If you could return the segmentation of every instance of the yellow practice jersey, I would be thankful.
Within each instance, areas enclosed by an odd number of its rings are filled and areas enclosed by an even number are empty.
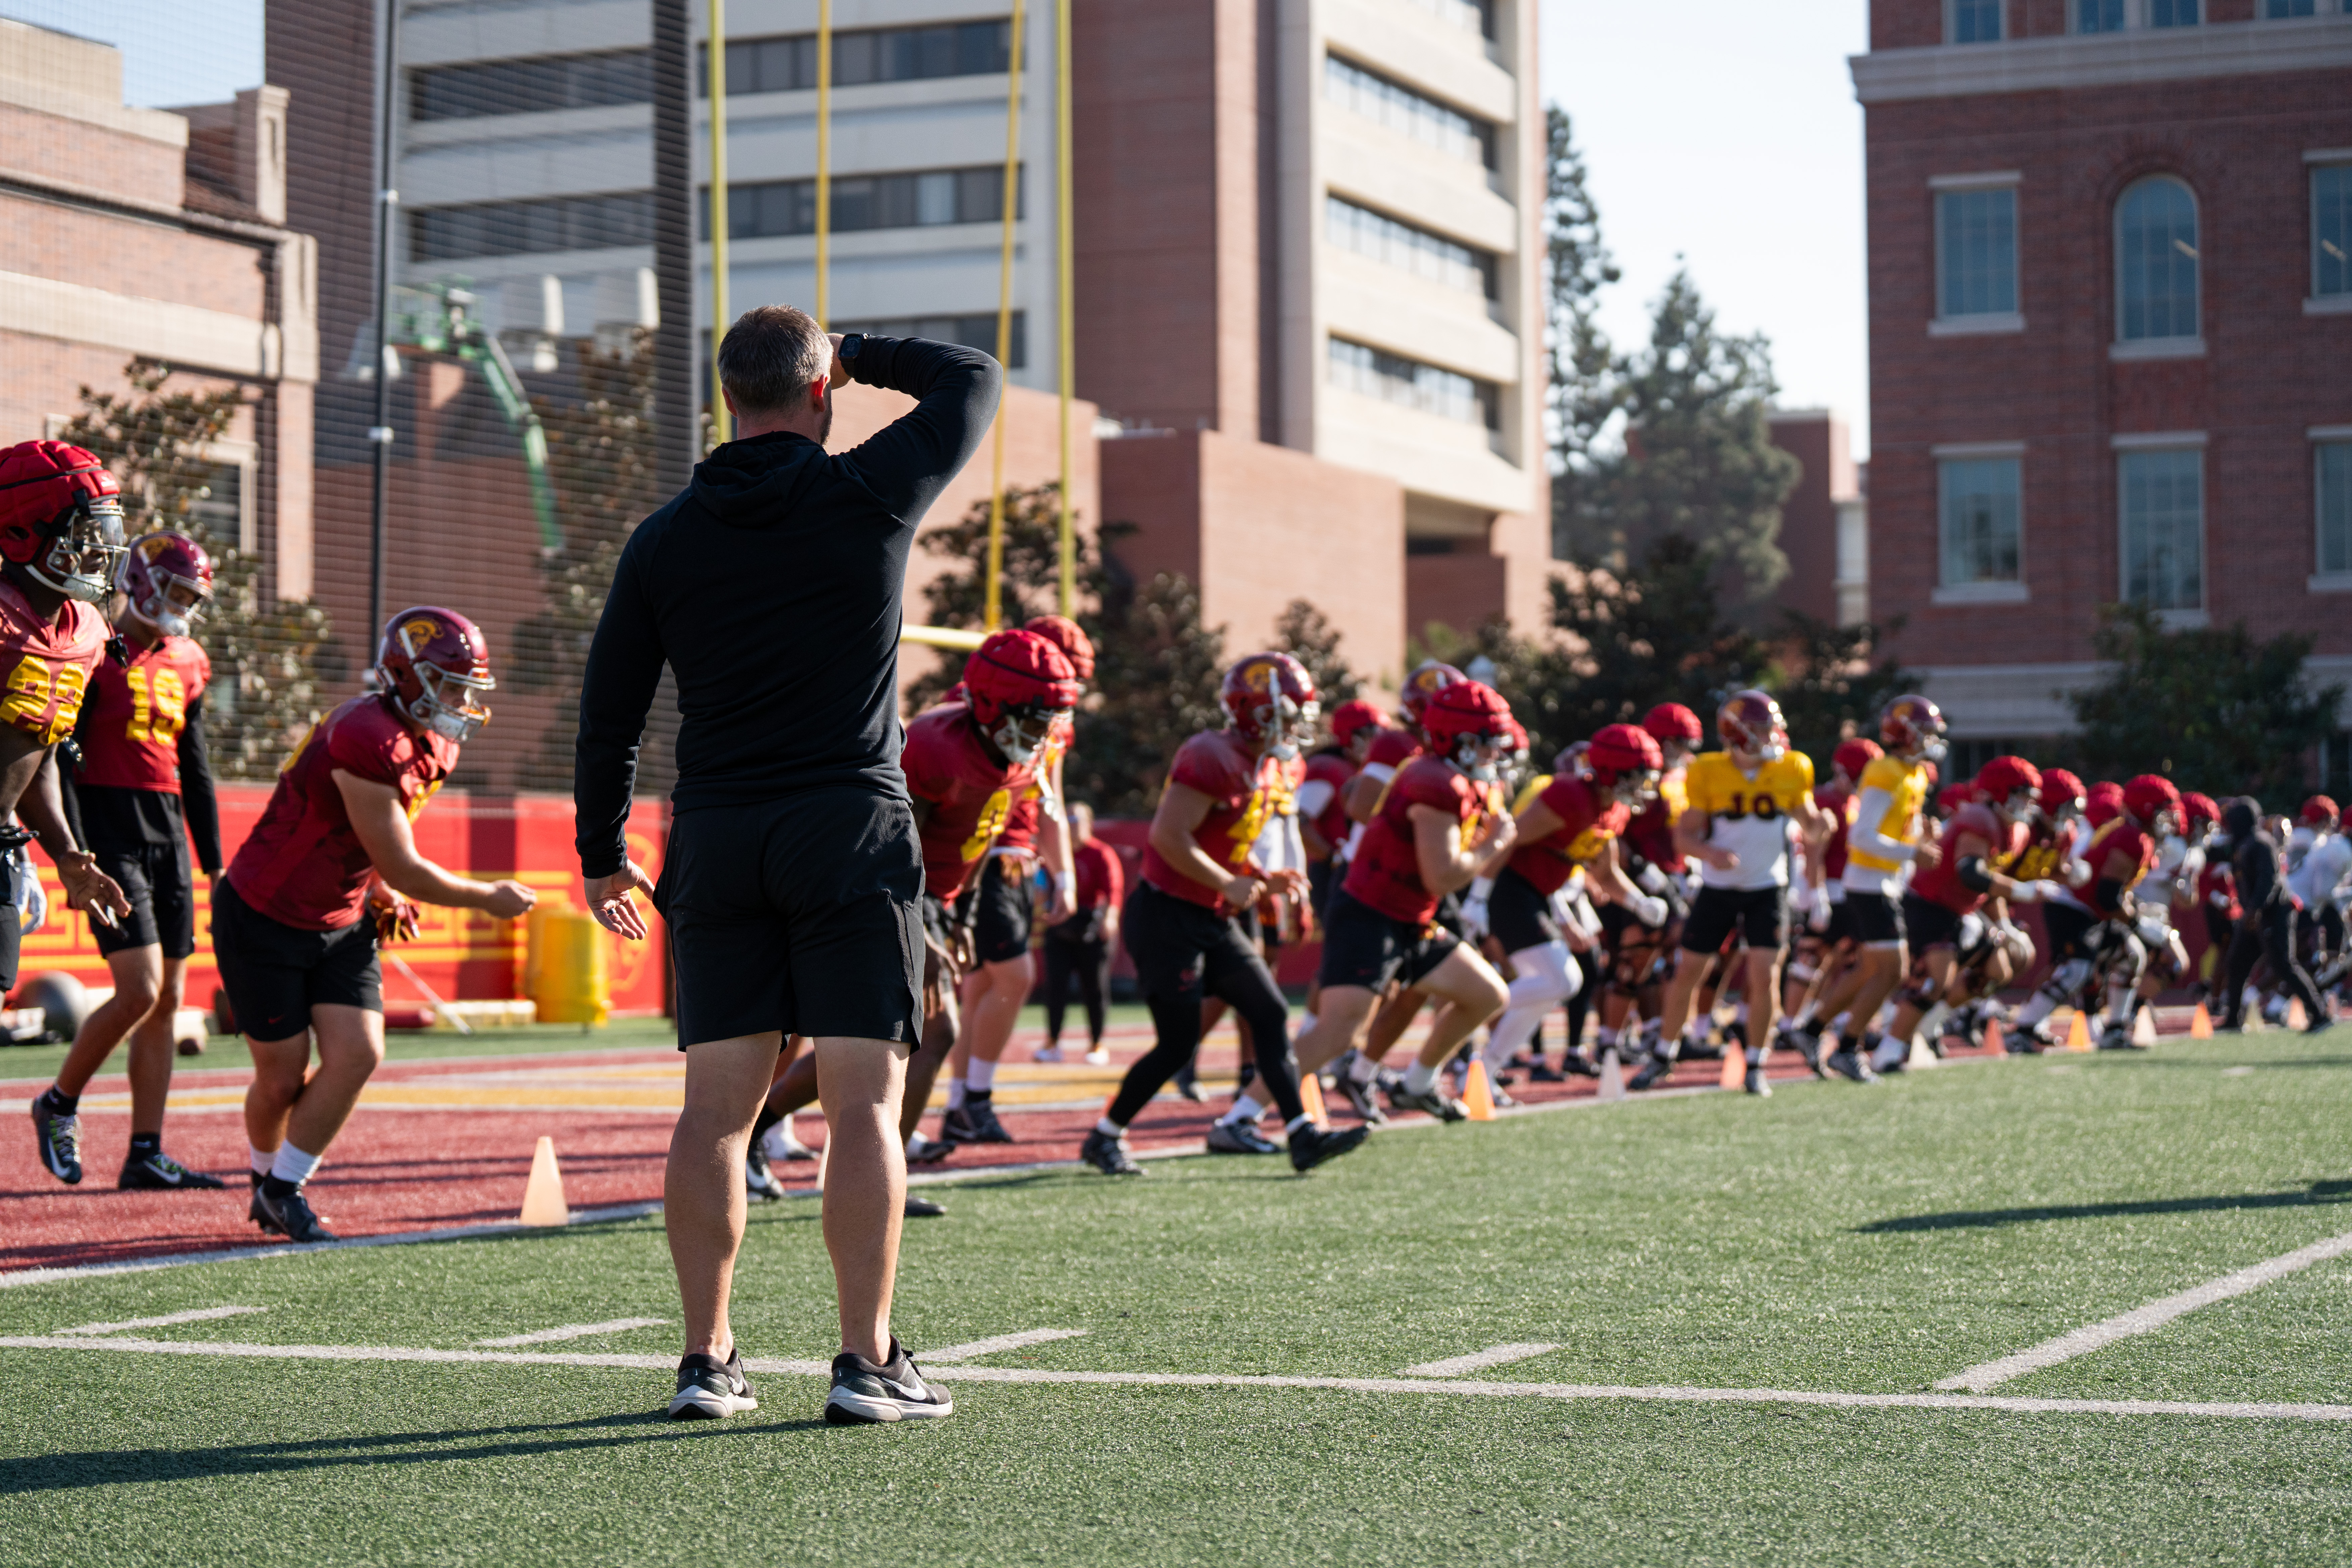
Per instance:
[[[1856,799],[1873,789],[1885,793],[1890,802],[1876,826],[1879,837],[1896,843],[1916,844],[1926,830],[1924,812],[1928,792],[1928,770],[1925,761],[1907,763],[1888,754],[1869,762],[1857,786]],[[1847,842],[1847,884],[1881,884],[1899,875],[1905,863],[1871,853],[1864,840],[1871,826],[1864,820],[1867,808],[1856,810]]]
[[[1687,809],[1704,812],[1709,818],[1706,842],[1738,856],[1738,867],[1726,871],[1701,862],[1701,879],[1706,885],[1738,889],[1786,886],[1789,880],[1789,818],[1810,801],[1814,783],[1813,767],[1808,756],[1792,752],[1759,766],[1752,774],[1740,769],[1727,751],[1700,754],[1690,764],[1683,783]]]

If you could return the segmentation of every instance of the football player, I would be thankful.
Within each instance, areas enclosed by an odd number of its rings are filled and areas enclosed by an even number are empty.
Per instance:
[[[2237,893],[2244,910],[2227,959],[2227,1013],[2217,1027],[2233,1033],[2243,1027],[2243,1007],[2256,963],[2267,958],[2275,986],[2305,1004],[2307,1034],[2324,1031],[2332,1024],[2326,1002],[2296,962],[2293,949],[2293,897],[2286,885],[2285,835],[2261,822],[2259,804],[2250,797],[2239,797],[2223,806],[2222,819]],[[2284,997],[2276,1003],[2284,1013]]]
[[[1660,1041],[1628,1089],[1647,1089],[1668,1074],[1692,1016],[1693,998],[1714,957],[1737,932],[1748,947],[1745,992],[1751,1012],[1744,1080],[1748,1093],[1769,1095],[1764,1067],[1779,999],[1779,973],[1789,942],[1790,822],[1793,820],[1806,846],[1808,874],[1816,878],[1831,821],[1811,800],[1815,775],[1809,757],[1790,751],[1781,710],[1769,694],[1752,689],[1734,694],[1718,712],[1717,728],[1725,750],[1703,754],[1691,763],[1685,784],[1686,807],[1675,825],[1676,848],[1700,864],[1701,885],[1684,924],[1677,963],[1662,1008]]]
[[[248,1214],[261,1228],[299,1243],[333,1239],[306,1198],[305,1188],[384,1052],[379,942],[416,933],[414,900],[517,919],[535,905],[535,893],[516,880],[479,881],[450,873],[417,852],[411,826],[456,767],[461,749],[492,716],[479,698],[495,688],[483,634],[462,615],[430,605],[400,612],[383,629],[371,691],[343,702],[308,730],[287,762],[260,818],[213,889],[211,931],[222,984],[256,1064],[245,1107],[254,1183]],[[319,1067],[310,1069],[314,1037]]]
[[[2074,1002],[2102,969],[2127,990],[2136,985],[2146,960],[2146,949],[2133,927],[2137,907],[2131,889],[2141,881],[2157,855],[2158,838],[2168,823],[2179,820],[2182,805],[2179,792],[2167,779],[2144,774],[2116,789],[2114,814],[2098,822],[2074,857],[2062,887],[2044,901],[2044,921],[2050,946],[2051,975],[2020,1012],[2017,1022],[2044,1048],[2053,1043],[2043,1022],[2060,1003]],[[2106,809],[2097,785],[2087,795],[2086,823]],[[2113,1018],[2102,1042],[2118,1039]],[[2125,1020],[2120,1042],[2128,1042],[2128,1020]]]
[[[1297,799],[1303,842],[1309,859],[1310,907],[1319,915],[1345,864],[1344,854],[1352,829],[1343,797],[1348,786],[1365,763],[1375,740],[1386,730],[1386,717],[1376,705],[1358,698],[1338,705],[1328,719],[1331,742],[1309,754]]]
[[[1837,983],[1855,950],[1843,879],[1847,859],[1847,841],[1859,780],[1868,765],[1885,753],[1877,742],[1862,736],[1843,741],[1833,752],[1832,777],[1814,791],[1814,803],[1828,817],[1832,826],[1819,851],[1822,872],[1820,893],[1811,901],[1804,931],[1800,934],[1789,965],[1789,991],[1801,989],[1801,994],[1787,1003],[1789,1016],[1780,1028],[1781,1039],[1790,1048],[1810,1047],[1811,1041],[1798,1041],[1794,1032],[1817,1016],[1819,1000]],[[1816,1057],[1810,1064],[1818,1075],[1823,1072]]]
[[[59,441],[19,442],[0,452],[0,994],[15,986],[19,956],[18,882],[35,875],[22,847],[37,839],[57,868],[71,905],[90,913],[94,926],[118,925],[131,911],[124,895],[68,824],[55,750],[75,729],[90,677],[109,644],[109,626],[98,607],[108,600],[124,551],[120,487],[93,454]],[[53,1086],[31,1103],[38,1155],[50,1174],[70,1184],[81,1179],[78,1100]]]
[[[1262,832],[1290,787],[1286,764],[1297,759],[1318,721],[1314,685],[1304,666],[1286,653],[1258,653],[1228,668],[1219,689],[1228,725],[1194,734],[1178,749],[1151,825],[1139,883],[1129,898],[1123,923],[1128,948],[1155,1026],[1155,1046],[1131,1067],[1082,1147],[1082,1158],[1108,1176],[1141,1174],[1125,1145],[1126,1130],[1198,1048],[1203,996],[1214,994],[1248,1025],[1255,1051],[1255,1080],[1285,1120],[1291,1166],[1302,1172],[1359,1146],[1368,1130],[1324,1131],[1303,1110],[1288,1038],[1286,1004],[1254,939],[1256,907],[1264,896],[1304,897],[1303,869],[1266,870],[1255,854]],[[1210,1149],[1221,1152],[1275,1152],[1275,1146],[1255,1132],[1255,1101],[1246,1097],[1211,1130]]]
[[[1881,715],[1879,738],[1885,752],[1864,767],[1849,829],[1843,880],[1851,930],[1859,951],[1850,970],[1821,1004],[1818,1016],[1796,1038],[1810,1065],[1823,1066],[1860,1084],[1875,1080],[1862,1044],[1870,1022],[1906,976],[1906,956],[1901,898],[1906,869],[1923,870],[1937,862],[1941,851],[1927,832],[1924,809],[1933,779],[1932,764],[1945,754],[1945,722],[1936,703],[1909,693],[1891,700]],[[1848,1015],[1835,1049],[1817,1063],[1822,1019]]]
[[[1388,787],[1327,918],[1321,966],[1322,1010],[1298,1047],[1301,1071],[1318,1071],[1350,1047],[1385,985],[1397,978],[1441,1001],[1416,1063],[1391,1095],[1391,1105],[1456,1121],[1466,1113],[1437,1087],[1438,1070],[1476,1027],[1500,1012],[1509,996],[1493,966],[1436,919],[1442,899],[1500,868],[1516,843],[1516,826],[1499,795],[1497,780],[1507,740],[1508,704],[1492,688],[1465,679],[1449,683],[1427,698],[1420,719],[1430,748],[1399,772]]]
[[[2347,881],[2352,881],[2352,842],[2343,830],[2336,801],[2319,794],[2305,801],[2300,815],[2314,838],[2289,875],[2289,886],[2303,907],[2297,918],[2299,947],[2305,968],[2314,974],[2315,984],[2322,992],[2336,984],[2345,972],[2346,922],[2342,900]]]
[[[1605,898],[1628,905],[1646,924],[1664,921],[1663,900],[1637,889],[1623,873],[1618,842],[1633,812],[1654,796],[1663,757],[1654,738],[1631,724],[1615,724],[1598,731],[1583,753],[1584,773],[1563,755],[1550,782],[1517,812],[1515,853],[1492,879],[1475,882],[1464,915],[1473,930],[1492,932],[1513,968],[1507,1006],[1491,1031],[1485,1050],[1490,1071],[1496,1075],[1532,1037],[1546,1015],[1578,994],[1583,979],[1552,902],[1580,866]]]
[[[1625,1036],[1635,1006],[1642,1006],[1655,1027],[1668,946],[1675,933],[1675,922],[1686,906],[1687,861],[1675,842],[1674,826],[1687,806],[1685,784],[1687,769],[1705,736],[1700,720],[1689,708],[1672,702],[1656,705],[1644,716],[1642,726],[1661,748],[1662,768],[1656,797],[1633,815],[1621,843],[1622,864],[1643,892],[1666,900],[1666,917],[1654,925],[1643,923],[1624,903],[1604,904],[1598,911],[1609,956],[1609,980],[1602,997],[1595,1042],[1597,1052],[1615,1051],[1622,1061],[1650,1053]]]
[[[173,1017],[182,1002],[185,964],[194,946],[194,899],[190,847],[210,879],[222,870],[222,847],[203,728],[203,700],[211,669],[204,650],[188,634],[210,599],[214,566],[205,550],[184,533],[157,531],[140,537],[126,552],[117,576],[116,639],[97,667],[74,734],[80,759],[65,779],[89,847],[124,891],[132,910],[120,926],[93,922],[92,937],[112,973],[114,994],[85,1019],[50,1090],[51,1105],[71,1105],[128,1034],[132,1133],[119,1188],[219,1189],[219,1178],[189,1170],[162,1152],[161,1138],[174,1053]],[[79,1180],[78,1164],[64,1179]]]

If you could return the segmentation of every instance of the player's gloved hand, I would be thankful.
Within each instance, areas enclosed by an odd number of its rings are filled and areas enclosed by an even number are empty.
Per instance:
[[[1670,908],[1665,900],[1654,894],[1638,892],[1625,903],[1629,912],[1644,926],[1654,929],[1663,927],[1668,918]]]
[[[1654,863],[1644,865],[1641,872],[1634,879],[1635,885],[1644,892],[1655,895],[1664,895],[1667,890],[1669,884],[1666,874]]]

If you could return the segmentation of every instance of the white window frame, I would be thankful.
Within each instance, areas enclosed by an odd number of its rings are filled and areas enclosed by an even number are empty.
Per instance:
[[[1948,317],[1944,312],[1945,285],[1944,268],[1943,195],[2007,189],[2016,194],[2022,186],[2022,172],[2011,170],[1930,176],[1927,183],[1930,195],[1935,294],[1928,330],[1931,338],[2024,332],[2027,321],[2021,310],[2023,289],[2022,200],[2012,197],[2012,268],[2018,310]]]
[[[2312,449],[2315,571],[2307,580],[2307,591],[2314,593],[2352,593],[2352,570],[2331,572],[2320,570],[2320,530],[2324,522],[2321,466],[2330,447],[2352,448],[2352,425],[2311,427],[2305,434]]]
[[[2306,276],[2307,292],[2302,309],[2305,315],[2352,314],[2352,289],[2341,294],[2323,296],[2316,292],[2316,259],[2315,256],[2309,262]],[[2315,217],[2311,189],[2311,178],[2319,167],[2352,165],[2352,147],[2305,150],[2302,157],[2306,168],[2305,197],[2306,223],[2311,225]],[[2314,233],[2312,248],[2316,249],[2316,237]]]
[[[1959,44],[1957,38],[1957,9],[1962,0],[1945,0],[1943,10],[1943,41],[1947,47],[1979,47],[1985,39],[1966,45]],[[2010,42],[2015,37],[2008,13],[2010,0],[1996,0],[2000,15],[2000,37],[1992,42]]]
[[[2157,609],[2158,619],[2168,629],[2195,629],[2208,626],[2210,583],[2209,470],[2202,456],[2210,442],[2205,431],[2122,434],[2110,437],[2112,471],[2116,476],[2117,567],[2117,600],[2128,602],[2128,566],[2124,551],[2126,494],[2122,479],[2122,458],[2137,452],[2195,451],[2199,453],[2199,509],[2200,602],[2196,606]]]
[[[2111,286],[2114,297],[2108,356],[2115,361],[2200,358],[2208,353],[2204,325],[2203,290],[2208,263],[2203,252],[2206,237],[2201,200],[2194,185],[2181,174],[2168,170],[2152,172],[2135,179],[2116,195],[2110,209]],[[2161,181],[2177,184],[2189,195],[2197,236],[2195,304],[2198,332],[2189,337],[2126,339],[2123,334],[2125,305],[2122,268],[2121,211],[2126,198],[2141,186]]]
[[[2023,467],[2028,444],[2018,441],[1938,444],[1929,449],[1937,468],[1937,581],[1930,595],[1931,605],[1948,605],[2030,603],[2031,597],[2027,579],[2025,487]],[[1944,529],[1943,465],[1948,462],[2008,458],[2019,464],[2017,510],[2018,575],[2014,581],[1982,581],[1961,584],[1942,583]]]

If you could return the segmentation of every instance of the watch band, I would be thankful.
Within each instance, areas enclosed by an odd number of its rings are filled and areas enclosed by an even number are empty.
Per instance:
[[[850,332],[844,335],[838,350],[838,357],[854,370],[856,360],[864,344],[866,335],[862,332]]]

